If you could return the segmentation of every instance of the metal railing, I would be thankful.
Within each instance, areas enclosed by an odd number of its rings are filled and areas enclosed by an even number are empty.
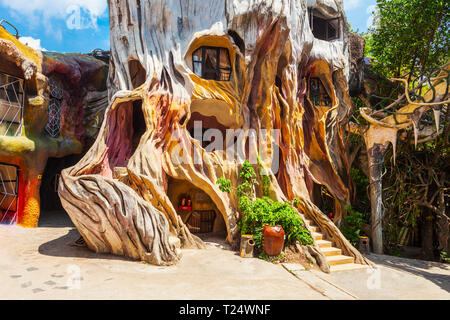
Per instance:
[[[6,20],[5,19],[1,19],[3,20],[0,20],[0,26],[4,28],[6,30],[5,26],[3,26],[3,23],[5,23],[12,27],[16,32],[15,38],[19,39],[19,33],[17,28]]]

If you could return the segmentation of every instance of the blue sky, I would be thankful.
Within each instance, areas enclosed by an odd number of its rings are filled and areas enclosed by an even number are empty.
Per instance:
[[[0,19],[5,19],[13,24],[18,30],[23,42],[33,47],[58,52],[76,52],[87,53],[97,48],[109,50],[109,24],[107,4],[107,0],[0,0]],[[376,0],[344,0],[344,7],[349,21],[353,29],[361,32],[367,30],[368,22],[370,25],[370,7],[376,4]]]

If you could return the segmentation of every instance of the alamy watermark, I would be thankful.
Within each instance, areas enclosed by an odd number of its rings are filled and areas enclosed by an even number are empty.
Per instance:
[[[172,162],[176,165],[188,164],[192,162],[196,165],[200,165],[204,162],[202,149],[208,153],[221,152],[222,156],[221,160],[235,162],[241,165],[246,159],[253,165],[264,164],[267,169],[270,168],[273,174],[277,174],[280,166],[280,138],[281,134],[279,129],[268,130],[264,129],[258,131],[254,129],[226,129],[225,131],[214,128],[203,129],[203,121],[194,121],[194,127],[189,131],[182,129],[174,131],[171,136],[171,141],[176,146],[170,150],[170,155]],[[199,142],[197,144],[183,143],[183,138],[190,136]]]
[[[68,276],[66,283],[67,288],[70,290],[80,290],[81,288],[81,280],[82,280],[80,267],[77,265],[72,264],[67,266],[66,272]]]
[[[86,9],[79,6],[79,5],[74,4],[67,6],[66,13],[67,14],[66,21],[66,25],[69,30],[76,30],[92,28],[97,29],[97,15]]]
[[[367,271],[367,273],[369,276],[366,283],[368,289],[371,290],[377,290],[381,289],[381,269],[379,268],[368,268]]]

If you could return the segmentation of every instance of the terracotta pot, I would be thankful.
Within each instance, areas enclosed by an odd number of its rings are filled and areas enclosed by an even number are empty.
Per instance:
[[[281,226],[271,226],[267,225],[263,227],[263,249],[264,253],[270,256],[275,256],[281,254],[284,246],[284,240],[285,232]]]

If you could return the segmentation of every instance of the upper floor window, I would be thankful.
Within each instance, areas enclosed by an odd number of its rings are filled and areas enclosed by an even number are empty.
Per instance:
[[[0,73],[0,136],[18,136],[21,132],[23,115],[24,97],[24,80],[4,73]]]
[[[214,47],[201,47],[193,52],[192,60],[193,66],[193,72],[200,77],[208,80],[225,81],[229,81],[231,77],[231,65],[229,53],[226,48]]]
[[[49,116],[48,121],[45,127],[45,130],[48,135],[53,138],[58,138],[60,134],[61,118],[61,106],[63,98],[63,92],[61,83],[53,77],[49,78],[50,94],[50,99],[48,109]]]
[[[309,93],[310,100],[313,105],[318,106],[322,106],[331,107],[332,101],[327,92],[324,86],[319,78],[310,78]]]
[[[320,14],[319,11],[310,8],[309,13],[309,20],[311,29],[315,38],[328,41],[334,40],[340,37],[340,17],[329,19]]]

